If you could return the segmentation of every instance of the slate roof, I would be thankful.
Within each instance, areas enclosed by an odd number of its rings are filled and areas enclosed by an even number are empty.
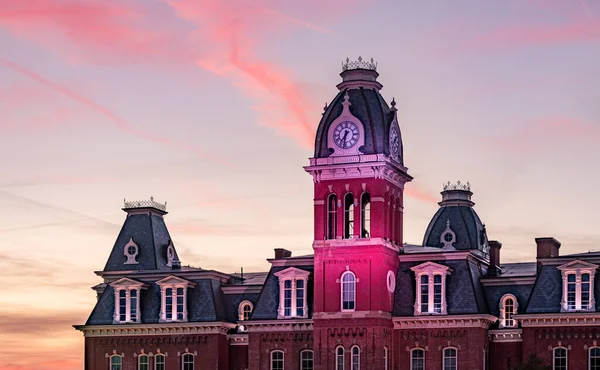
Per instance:
[[[537,262],[522,262],[518,263],[500,264],[501,272],[500,277],[512,277],[531,276],[535,276],[537,272]]]
[[[446,229],[448,220],[451,229],[456,235],[456,241],[453,246],[458,250],[481,250],[487,239],[484,226],[473,207],[467,206],[449,205],[447,206],[441,206],[437,211],[430,222],[426,231],[423,242],[424,246],[441,248],[443,245],[440,240],[442,235]]]
[[[394,114],[378,91],[361,87],[340,91],[330,104],[324,113],[317,129],[315,144],[315,158],[328,157],[331,153],[327,144],[327,137],[328,131],[332,123],[342,113],[344,97],[347,92],[351,105],[349,108],[351,113],[363,123],[365,131],[365,145],[358,149],[365,154],[383,153],[390,156],[389,147],[389,133],[390,125],[394,118]]]

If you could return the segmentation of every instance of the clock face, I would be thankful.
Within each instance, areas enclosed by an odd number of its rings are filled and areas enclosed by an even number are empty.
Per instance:
[[[399,154],[399,136],[397,128],[395,126],[391,128],[390,135],[390,139],[389,137],[390,143],[390,151],[393,156],[397,158]]]
[[[359,132],[358,128],[356,124],[350,121],[343,121],[336,126],[333,133],[333,138],[336,145],[340,148],[344,149],[348,149],[352,147],[357,144],[359,137]]]

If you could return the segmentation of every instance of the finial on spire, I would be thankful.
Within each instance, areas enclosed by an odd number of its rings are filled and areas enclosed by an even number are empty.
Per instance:
[[[360,55],[356,61],[352,61],[351,62],[349,58],[346,58],[346,62],[342,62],[342,71],[350,70],[355,69],[364,69],[376,71],[377,67],[377,64],[372,57],[369,61],[365,60],[364,60]]]
[[[346,110],[349,106],[351,106],[352,105],[349,100],[349,96],[347,90],[344,96],[344,102],[342,102],[342,104]]]

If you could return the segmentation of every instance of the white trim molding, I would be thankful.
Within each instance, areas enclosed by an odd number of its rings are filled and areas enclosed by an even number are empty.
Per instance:
[[[194,287],[196,283],[180,277],[172,275],[170,275],[156,282],[156,284],[159,285],[161,292],[161,304],[159,322],[185,322],[188,320],[187,301],[187,292],[188,288]],[[178,295],[176,290],[183,289],[183,306],[181,314],[181,319],[177,317],[179,313],[177,299]],[[167,297],[166,292],[167,289],[171,289],[171,317],[167,317],[166,302]]]
[[[394,317],[392,320],[394,325],[394,329],[409,329],[438,328],[463,328],[467,327],[478,328],[487,328],[499,319],[494,316],[486,314],[478,314],[476,315],[455,315],[433,316],[403,317]]]
[[[561,304],[561,312],[588,311],[595,311],[594,282],[595,275],[598,265],[579,260],[575,260],[557,267],[561,272],[563,284]],[[575,284],[574,300],[573,305],[569,305],[569,284]],[[588,285],[587,293],[588,291],[587,303],[583,303],[583,283]],[[588,281],[583,281],[582,278],[584,275],[588,275]],[[574,281],[569,281],[572,275]]]
[[[514,328],[518,326],[518,321],[513,316],[518,313],[518,301],[516,297],[511,293],[507,293],[502,296],[499,303],[499,313],[500,311],[499,320],[499,328]],[[512,299],[512,312],[509,319],[506,316],[506,302],[508,299]]]
[[[300,318],[308,318],[308,305],[307,303],[308,278],[311,272],[293,267],[290,267],[274,274],[279,280],[279,298],[278,319],[291,318],[297,317]],[[285,298],[285,283],[289,281],[290,283],[290,298],[289,315],[286,315]],[[302,298],[303,307],[297,307],[298,281],[303,281]],[[298,314],[298,310],[302,310],[300,315]]]
[[[253,320],[248,322],[244,325],[248,333],[263,332],[285,332],[308,331],[313,331],[313,319],[299,319],[297,320]]]
[[[236,346],[248,346],[249,343],[248,338],[248,334],[228,334],[227,336],[229,341],[229,345]]]
[[[74,326],[75,329],[81,331],[85,337],[123,336],[165,335],[198,334],[227,334],[227,331],[235,328],[237,324],[225,322],[204,322],[200,323],[184,323],[162,324],[145,324],[105,325],[78,325]]]
[[[505,329],[501,330],[488,330],[488,337],[491,342],[522,342],[522,329]]]
[[[414,307],[414,315],[447,315],[446,288],[446,276],[451,273],[450,267],[429,261],[413,267],[410,269],[415,273],[416,285],[416,291]],[[422,291],[421,286],[423,277],[427,277],[427,310],[423,312],[422,297]],[[439,307],[436,307],[435,296],[435,277],[440,275],[440,285],[441,283]]]
[[[141,323],[142,321],[140,300],[141,302],[141,289],[148,289],[148,284],[140,281],[124,277],[108,284],[114,289],[114,305],[113,324],[129,323]],[[120,294],[121,290],[125,292],[125,315],[126,315],[125,320],[121,320],[120,317],[121,299]],[[135,297],[135,307],[131,306],[132,301]]]
[[[545,327],[568,326],[600,326],[600,312],[579,312],[575,313],[561,313],[539,314],[520,314],[513,316],[520,321],[521,327]]]

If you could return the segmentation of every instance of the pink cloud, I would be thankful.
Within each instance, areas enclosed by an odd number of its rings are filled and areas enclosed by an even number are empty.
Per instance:
[[[404,194],[412,198],[428,203],[437,205],[440,200],[439,197],[434,196],[429,190],[421,188],[416,185],[412,183],[405,185]]]

